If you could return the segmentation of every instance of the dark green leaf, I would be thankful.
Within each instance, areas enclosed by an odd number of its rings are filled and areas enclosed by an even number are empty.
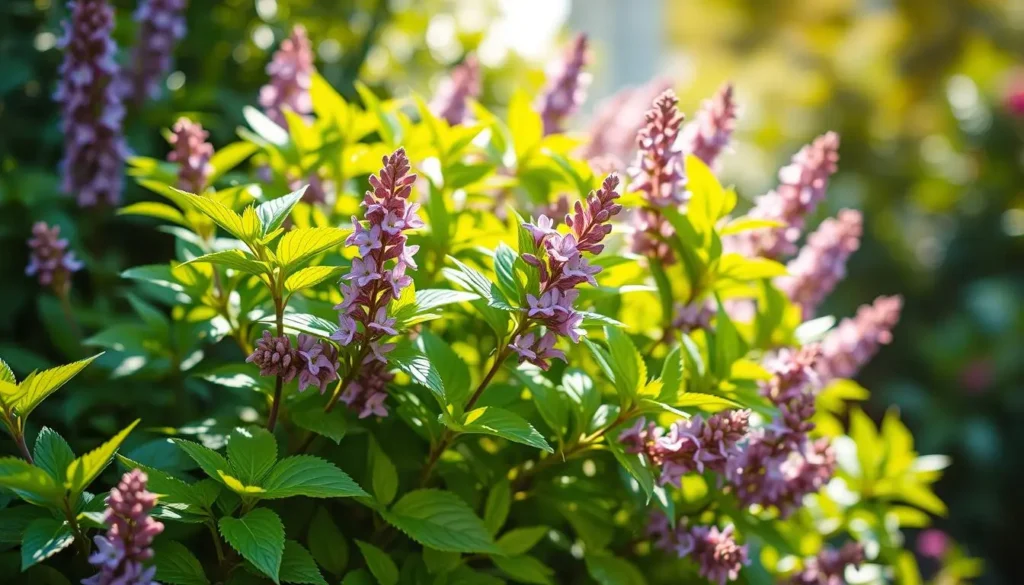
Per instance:
[[[511,502],[511,492],[510,483],[506,480],[502,480],[492,486],[487,498],[484,511],[484,523],[490,533],[493,535],[497,534],[506,521],[510,510]]]
[[[279,583],[279,573],[285,545],[284,527],[278,515],[267,508],[258,508],[251,511],[242,518],[224,517],[220,519],[219,525],[220,531],[226,542],[259,570],[271,578],[275,583]]]
[[[292,539],[285,542],[284,552],[280,567],[280,581],[287,583],[293,583],[309,585],[327,585],[327,582],[321,574],[312,555],[300,544]]]
[[[535,527],[518,528],[510,530],[499,537],[497,545],[506,555],[515,556],[524,554],[534,547],[537,543],[547,535],[550,529],[544,526],[533,526]]]
[[[331,517],[326,508],[318,507],[310,523],[307,541],[310,547],[310,551],[317,563],[330,573],[340,575],[348,564],[349,556],[348,545],[344,536]]]
[[[554,571],[535,558],[527,555],[520,555],[511,557],[493,556],[492,560],[499,569],[517,582],[539,585],[547,585],[553,582]]]
[[[56,482],[63,484],[65,480],[65,474],[69,465],[75,458],[73,451],[66,441],[55,431],[47,427],[43,427],[37,436],[33,451],[33,457],[35,465],[42,468],[53,477]]]
[[[261,481],[275,464],[277,457],[277,444],[274,436],[265,429],[258,427],[235,428],[228,437],[227,451],[228,463],[233,475],[248,485],[261,485]]]
[[[209,582],[198,559],[185,545],[175,541],[158,540],[154,547],[155,551],[153,561],[156,567],[156,579],[162,583],[173,585],[207,585]]]
[[[22,571],[56,554],[71,544],[74,540],[74,536],[66,522],[50,518],[41,518],[30,523],[24,532],[21,545]]]
[[[420,544],[443,551],[474,553],[481,552],[496,553],[501,552],[494,543],[483,522],[462,499],[453,493],[430,489],[422,489],[405,494],[389,511],[382,513],[386,520]]]
[[[261,496],[268,499],[285,498],[300,495],[318,498],[326,498],[360,496],[369,496],[348,475],[332,463],[311,455],[298,455],[285,458],[278,462],[263,481],[266,493]]]
[[[374,494],[379,502],[386,506],[392,501],[397,493],[398,485],[398,476],[396,467],[374,438],[369,441],[370,446],[369,459],[371,470],[371,481]]]
[[[547,442],[527,420],[510,411],[494,407],[480,407],[466,414],[465,419],[459,430],[464,433],[477,433],[493,435],[550,452],[554,451]]]
[[[370,571],[376,579],[379,585],[397,585],[399,576],[399,571],[393,560],[383,551],[375,546],[366,542],[359,540],[355,541],[362,554]]]

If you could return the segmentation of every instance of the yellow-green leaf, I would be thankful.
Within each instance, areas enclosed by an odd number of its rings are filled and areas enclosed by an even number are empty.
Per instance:
[[[24,500],[30,503],[42,506],[53,505],[63,496],[62,489],[50,475],[42,469],[34,466],[19,458],[11,457],[0,458],[0,486],[11,490]]]
[[[32,372],[18,387],[18,392],[11,404],[21,419],[27,417],[42,401],[69,381],[102,354],[98,354],[89,358],[72,363],[45,370],[41,372]]]
[[[312,266],[301,269],[288,277],[285,283],[285,287],[287,291],[293,293],[311,287],[315,286],[327,280],[334,279],[341,276],[347,267],[335,266]]]
[[[137,215],[166,220],[187,227],[188,223],[185,218],[179,210],[169,205],[158,202],[140,202],[125,207],[118,210],[118,215]]]
[[[249,241],[243,221],[240,215],[213,198],[199,196],[174,189],[176,192],[184,196],[190,204],[234,237],[243,241]]]
[[[533,107],[528,93],[519,87],[511,99],[509,107],[509,117],[508,126],[511,133],[517,158],[520,164],[540,142],[543,136],[543,124],[540,116]]]
[[[284,266],[292,267],[318,254],[341,244],[347,237],[349,231],[338,228],[326,227],[297,229],[290,231],[283,236],[279,242],[276,251],[279,262]]]
[[[77,496],[88,486],[111,461],[122,443],[139,422],[138,418],[132,423],[109,440],[99,447],[75,460],[68,466],[66,474],[65,487]]]
[[[252,275],[261,275],[269,272],[269,268],[266,263],[258,260],[251,254],[235,249],[210,253],[188,261],[182,265],[187,265],[197,263],[205,263],[219,265]]]

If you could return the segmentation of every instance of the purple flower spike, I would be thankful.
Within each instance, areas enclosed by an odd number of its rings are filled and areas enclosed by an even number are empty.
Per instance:
[[[60,226],[49,226],[44,222],[38,222],[33,225],[32,236],[28,241],[30,256],[25,272],[29,276],[36,276],[40,285],[52,288],[56,293],[61,294],[65,293],[70,285],[70,275],[81,269],[83,265],[68,248],[68,240],[59,238]]]
[[[864,546],[855,542],[848,542],[837,550],[827,546],[819,552],[817,556],[807,561],[803,570],[796,574],[786,581],[785,585],[846,585],[845,572],[847,565],[856,567],[864,562]]]
[[[453,126],[465,123],[469,119],[468,100],[479,97],[481,90],[481,74],[479,62],[475,56],[470,55],[452,71],[450,77],[444,80],[439,87],[430,105],[430,110],[437,116],[445,120],[449,125]]]
[[[732,84],[727,83],[709,100],[704,102],[694,121],[686,125],[681,133],[685,151],[694,155],[713,168],[718,157],[729,143],[734,128],[737,115],[737,108],[734,99]]]
[[[123,106],[118,85],[119,70],[115,58],[117,48],[111,36],[114,25],[113,9],[103,0],[77,0],[69,3],[71,18],[64,23],[64,35],[58,43],[64,51],[64,59],[59,69],[60,78],[54,98],[60,105],[62,116],[61,127],[64,134],[64,157],[61,163],[63,177],[62,190],[76,196],[79,207],[90,207],[102,204],[115,205],[119,202],[122,190],[122,171],[127,152],[122,133]]]
[[[800,251],[797,257],[788,263],[788,275],[779,279],[778,286],[793,302],[801,307],[805,321],[813,317],[817,308],[846,275],[846,263],[851,254],[858,249],[863,228],[861,213],[855,210],[843,209],[835,219],[826,219],[817,230],[808,237],[807,243]]]
[[[132,67],[125,75],[123,91],[125,99],[139,104],[145,100],[159,97],[162,79],[171,69],[174,50],[178,42],[185,36],[186,26],[184,15],[185,0],[141,0],[133,17],[138,24],[138,34],[132,57]]]
[[[877,298],[873,304],[861,306],[854,318],[844,320],[821,341],[822,356],[818,363],[818,373],[824,381],[855,376],[859,371],[877,352],[881,345],[888,345],[892,340],[892,330],[898,322],[903,302],[901,296],[890,296]]]
[[[174,149],[168,155],[168,161],[179,163],[178,182],[178,188],[191,193],[200,194],[208,187],[208,180],[213,171],[210,161],[214,153],[213,146],[207,141],[209,134],[201,125],[186,118],[180,118],[173,127],[170,143]]]
[[[587,48],[588,44],[586,35],[579,34],[568,50],[564,59],[553,63],[548,72],[547,83],[540,96],[536,108],[542,117],[544,135],[564,132],[564,120],[575,113],[586,97],[586,92],[590,82],[590,75],[582,71],[588,62]]]
[[[629,170],[630,176],[634,183],[630,188],[642,192],[648,204],[656,208],[684,204],[689,197],[686,187],[683,152],[677,144],[681,124],[684,118],[678,107],[678,100],[673,90],[667,90],[656,99],[652,108],[645,114],[646,126],[637,134],[637,143],[639,150],[635,163]]]
[[[656,512],[651,518],[647,532],[654,540],[654,547],[682,558],[691,557],[698,565],[700,575],[716,585],[723,585],[738,578],[740,570],[749,562],[747,546],[736,543],[734,525],[729,525],[722,531],[716,526],[688,526],[685,518],[681,520],[673,531],[666,516],[660,512]]]
[[[153,557],[152,541],[163,531],[164,525],[148,515],[156,504],[157,496],[145,490],[148,479],[145,473],[135,469],[125,474],[118,485],[112,489],[106,500],[105,522],[108,527],[106,535],[94,537],[98,550],[89,557],[87,561],[99,570],[97,574],[82,581],[83,585],[158,585],[154,580],[156,567],[146,567],[143,563]]]
[[[314,67],[314,56],[311,43],[303,26],[296,25],[287,39],[283,40],[265,70],[271,80],[260,89],[259,102],[269,118],[279,125],[287,128],[287,122],[283,113],[285,107],[302,116],[312,114],[313,105],[310,92]]]

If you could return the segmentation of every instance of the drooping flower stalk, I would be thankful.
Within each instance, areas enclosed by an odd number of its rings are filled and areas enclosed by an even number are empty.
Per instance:
[[[95,575],[82,581],[83,585],[157,585],[154,580],[156,566],[145,566],[153,556],[152,541],[164,530],[164,525],[149,515],[156,504],[157,496],[146,490],[147,475],[136,468],[124,474],[117,486],[112,489],[106,500],[105,522],[108,527],[106,535],[93,537],[98,550],[87,559],[99,572]]]
[[[839,378],[852,378],[876,354],[881,345],[888,345],[892,340],[892,331],[899,319],[903,301],[901,296],[882,296],[869,305],[864,305],[859,308],[855,317],[845,319],[821,341],[822,355],[817,366],[818,375],[826,382]]]
[[[808,560],[803,570],[794,575],[786,581],[784,585],[846,585],[845,573],[846,567],[851,566],[857,567],[864,562],[864,546],[855,542],[847,542],[839,550],[829,547],[823,548],[815,557]]]
[[[34,224],[32,230],[32,236],[28,241],[30,252],[29,262],[25,271],[26,275],[36,277],[40,285],[51,288],[58,296],[65,295],[70,285],[70,278],[71,274],[81,269],[83,265],[68,248],[68,241],[59,237],[60,233],[60,226],[50,226],[41,221]]]
[[[663,77],[651,81],[641,86],[624,88],[599,105],[588,132],[589,140],[580,153],[583,158],[611,157],[620,161],[628,161],[633,155],[637,145],[636,135],[644,126],[646,113],[656,98],[672,87],[671,80]]]
[[[834,218],[826,219],[817,230],[808,236],[807,242],[796,257],[787,264],[788,274],[777,281],[779,287],[802,311],[805,320],[813,317],[817,308],[845,276],[847,259],[858,249],[862,232],[862,217],[859,211],[844,209]]]
[[[407,245],[406,231],[424,226],[417,212],[420,204],[408,201],[416,175],[410,173],[411,168],[405,150],[401,148],[384,158],[381,171],[369,179],[372,189],[365,193],[363,204],[365,208],[363,221],[353,216],[354,233],[346,241],[347,245],[358,247],[358,256],[353,259],[350,272],[343,279],[348,282],[341,285],[342,302],[334,308],[339,311],[339,328],[331,337],[343,347],[353,347],[348,370],[327,406],[328,411],[341,399],[363,417],[373,414],[386,416],[384,387],[389,377],[383,368],[387,363],[387,355],[396,345],[385,340],[399,333],[394,328],[397,319],[388,316],[388,304],[413,282],[406,270],[418,268],[413,257],[420,246]]]
[[[732,524],[721,530],[716,526],[696,526],[690,527],[684,517],[673,530],[665,513],[657,512],[652,515],[647,530],[648,536],[654,537],[654,546],[666,552],[677,555],[681,558],[691,558],[697,563],[699,574],[711,582],[720,585],[736,580],[742,567],[749,562],[747,545],[738,545],[735,536],[735,528]]]
[[[838,133],[830,132],[817,138],[810,144],[802,148],[792,159],[791,163],[780,170],[778,176],[780,184],[776,189],[759,197],[748,217],[779,222],[782,226],[749,231],[728,240],[729,248],[751,258],[758,257],[777,259],[793,255],[796,251],[796,243],[800,236],[807,218],[824,198],[829,179],[837,169],[839,141]]]
[[[431,111],[452,126],[465,123],[468,119],[468,100],[479,97],[481,90],[481,74],[479,62],[475,56],[469,54],[464,61],[452,70],[450,76],[441,83],[430,105]]]
[[[77,0],[69,3],[70,19],[64,23],[64,33],[58,45],[64,50],[64,59],[59,69],[60,77],[54,99],[60,104],[62,117],[61,126],[64,136],[64,157],[61,163],[63,177],[62,188],[67,193],[76,196],[79,206],[86,207],[102,204],[114,205],[119,202],[122,190],[122,170],[127,151],[122,134],[123,105],[118,86],[119,69],[115,59],[117,48],[111,36],[114,25],[114,12],[105,0]]]
[[[689,123],[683,128],[682,137],[685,152],[695,155],[710,167],[714,168],[716,160],[728,144],[735,126],[737,115],[737,108],[734,98],[732,83],[727,83],[720,88],[712,98],[704,102],[694,121]]]
[[[182,117],[175,124],[172,129],[172,134],[169,141],[173,149],[168,155],[168,160],[179,164],[177,187],[191,193],[200,194],[207,188],[209,178],[213,171],[210,161],[214,152],[213,146],[207,141],[209,133],[198,123]]]
[[[523,224],[532,235],[537,254],[525,253],[521,256],[525,262],[539,270],[539,290],[537,294],[528,294],[526,313],[509,347],[519,355],[520,362],[527,361],[547,370],[551,358],[565,359],[564,353],[554,348],[557,336],[566,336],[576,343],[583,332],[581,326],[583,317],[573,307],[579,292],[576,287],[584,281],[596,286],[595,275],[601,271],[600,267],[590,265],[584,254],[598,255],[603,249],[602,239],[613,229],[609,220],[623,208],[614,201],[620,196],[616,191],[620,179],[613,173],[605,179],[600,189],[589,194],[585,205],[577,200],[572,213],[565,215],[565,222],[571,233],[563,234],[556,231],[553,221],[543,214],[534,224]],[[543,335],[531,329],[535,325],[543,325],[547,330]]]
[[[565,120],[576,112],[586,97],[586,92],[590,82],[590,75],[583,71],[588,62],[588,43],[586,35],[580,33],[567,50],[564,59],[552,62],[547,75],[547,82],[539,97],[535,107],[542,117],[544,135],[563,132]]]
[[[280,126],[287,128],[287,122],[283,112],[286,108],[302,116],[311,114],[313,107],[310,91],[314,69],[314,56],[311,43],[303,26],[295,25],[289,37],[283,40],[265,69],[270,81],[260,89],[259,102],[267,116]]]
[[[138,25],[136,44],[133,50],[131,67],[126,73],[123,83],[124,99],[140,104],[147,99],[159,97],[161,83],[165,75],[170,71],[173,60],[173,52],[178,42],[185,36],[186,24],[184,16],[186,0],[141,0],[133,16]]]

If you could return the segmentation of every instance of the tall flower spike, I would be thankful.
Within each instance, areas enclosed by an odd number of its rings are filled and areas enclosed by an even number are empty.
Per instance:
[[[314,67],[314,56],[311,43],[304,27],[296,25],[288,38],[283,40],[266,68],[270,81],[260,89],[259,102],[268,117],[280,126],[288,127],[283,111],[287,108],[302,116],[312,113],[312,100],[310,92]]]
[[[145,100],[158,97],[163,77],[170,71],[175,47],[184,36],[186,31],[186,25],[184,16],[185,0],[141,0],[134,15],[134,20],[139,24],[136,42],[133,52],[131,69],[127,71],[124,81],[125,98],[138,104]]]
[[[547,83],[538,99],[536,107],[541,116],[544,135],[563,132],[565,119],[574,114],[585,99],[590,82],[590,75],[582,70],[588,63],[588,41],[586,35],[579,34],[569,48],[563,60],[553,62],[547,76]]]
[[[581,150],[581,157],[588,159],[609,156],[622,161],[630,160],[637,146],[637,134],[644,126],[646,113],[656,98],[672,87],[670,78],[658,78],[638,87],[629,87],[621,90],[599,105],[589,129],[589,143]]]
[[[813,317],[817,308],[846,275],[846,263],[851,254],[858,249],[863,228],[861,212],[844,208],[835,219],[826,219],[815,232],[809,235],[806,244],[800,251],[797,257],[788,263],[788,274],[778,280],[779,288],[796,304],[801,307],[805,321]]]
[[[686,182],[684,167],[683,153],[676,143],[684,117],[678,109],[678,100],[673,90],[667,90],[656,99],[652,108],[645,115],[645,126],[638,132],[637,139],[638,152],[634,165],[629,169],[630,176],[634,183],[631,187],[635,190],[643,192],[648,203],[655,207],[665,207],[685,203],[689,195],[685,188]]]
[[[903,302],[901,296],[885,296],[877,298],[871,305],[864,305],[859,308],[855,317],[842,320],[821,342],[822,356],[818,363],[817,370],[824,382],[839,378],[852,378],[877,352],[880,346],[889,344],[892,340],[892,331],[899,320]]]
[[[208,185],[208,180],[213,171],[210,161],[214,153],[213,146],[207,141],[209,134],[201,125],[186,118],[182,117],[174,124],[169,142],[174,149],[168,155],[168,161],[179,163],[178,180],[177,185],[179,189],[196,194],[202,193]]]
[[[82,581],[83,585],[158,585],[154,580],[156,570],[155,566],[146,567],[144,563],[153,557],[152,543],[154,538],[163,531],[165,525],[148,515],[156,504],[157,496],[146,490],[147,475],[137,468],[124,474],[117,486],[112,489],[106,500],[105,522],[108,527],[106,535],[93,537],[98,550],[87,559],[99,572],[95,575]]]
[[[730,241],[730,247],[749,257],[761,257],[777,259],[793,255],[796,251],[796,243],[804,227],[806,219],[824,198],[829,179],[837,169],[839,141],[838,133],[830,132],[817,138],[810,144],[802,148],[792,159],[791,163],[780,170],[778,176],[780,184],[776,189],[758,198],[748,216],[752,218],[778,221],[783,226],[751,231],[740,235]]]
[[[481,74],[479,62],[474,55],[468,55],[464,61],[452,70],[450,76],[441,83],[430,105],[431,111],[452,126],[464,123],[468,118],[468,100],[479,97],[481,90]]]
[[[737,110],[731,82],[721,87],[712,98],[704,102],[694,121],[684,127],[682,137],[685,151],[694,155],[713,168],[718,157],[728,144],[735,125]]]
[[[25,270],[27,276],[36,276],[40,285],[50,287],[58,294],[64,294],[70,285],[70,277],[72,273],[81,269],[83,265],[68,248],[68,241],[59,237],[60,227],[55,225],[51,227],[44,222],[38,222],[33,225],[32,236],[28,241],[30,252],[29,262]]]
[[[122,134],[123,106],[119,88],[118,67],[114,57],[118,49],[111,36],[114,25],[113,9],[103,0],[78,0],[69,3],[70,19],[64,23],[64,34],[58,44],[64,51],[64,59],[59,69],[60,77],[54,99],[60,104],[62,116],[61,127],[64,134],[64,157],[61,163],[63,177],[62,188],[67,193],[76,196],[79,206],[84,207],[106,204],[113,205],[119,202],[122,190],[122,170],[127,151]]]

